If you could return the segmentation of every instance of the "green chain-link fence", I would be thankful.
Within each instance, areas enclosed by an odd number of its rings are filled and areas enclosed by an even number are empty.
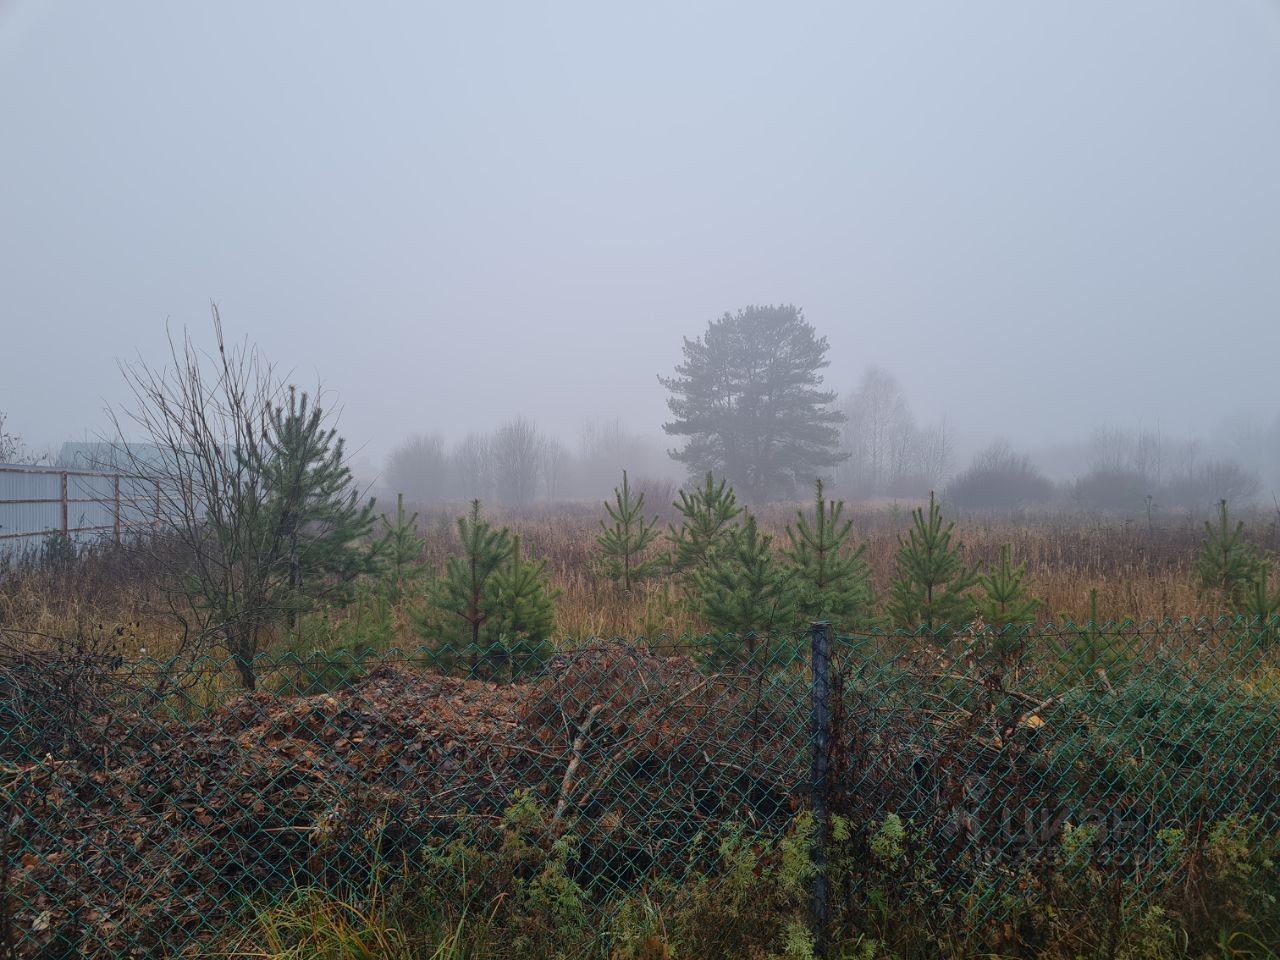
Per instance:
[[[501,826],[513,806],[535,803],[546,829],[574,834],[573,879],[604,928],[620,902],[659,880],[718,870],[715,835],[781,837],[811,808],[820,815],[815,924],[833,923],[879,896],[872,874],[890,859],[899,890],[916,883],[940,904],[962,904],[970,923],[998,922],[1027,907],[1055,876],[1090,870],[1126,880],[1126,897],[1152,896],[1172,875],[1179,852],[1226,828],[1255,843],[1280,831],[1280,647],[1274,625],[1226,621],[832,636],[822,645],[813,636],[594,642],[543,658],[530,651],[430,650],[258,658],[256,692],[243,693],[227,660],[110,662],[53,653],[8,659],[0,676],[1,950],[12,956],[177,956],[216,952],[258,906],[302,887],[359,888],[384,864],[422,865],[423,853]],[[441,883],[442,862],[437,857],[418,882]]]

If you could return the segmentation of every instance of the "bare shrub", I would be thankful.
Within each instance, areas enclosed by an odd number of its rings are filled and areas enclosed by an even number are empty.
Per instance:
[[[1234,461],[1220,460],[1205,463],[1194,469],[1179,473],[1166,484],[1161,499],[1170,506],[1205,509],[1221,500],[1225,500],[1234,505],[1248,504],[1254,501],[1260,489],[1258,476]]]
[[[227,346],[216,306],[213,310],[214,354],[199,349],[187,332],[179,342],[171,338],[169,365],[155,368],[140,360],[121,367],[133,399],[124,409],[110,411],[116,436],[113,451],[132,475],[156,477],[155,534],[147,540],[159,555],[186,561],[171,568],[158,585],[184,638],[200,650],[217,644],[233,654],[245,687],[255,687],[254,658],[278,626],[288,623],[322,597],[335,600],[362,569],[368,553],[357,544],[373,529],[372,503],[361,508],[340,437],[323,411],[278,378],[273,366],[249,343]],[[125,441],[128,434],[141,434],[149,442],[143,446]]]
[[[494,433],[490,441],[490,447],[497,498],[510,506],[523,507],[531,503],[537,494],[543,448],[542,440],[533,422],[523,417],[517,417],[502,424]]]
[[[448,498],[451,485],[451,467],[441,436],[420,434],[411,437],[395,448],[389,457],[384,478],[384,485],[394,494],[403,494],[410,503],[429,503]]]
[[[1025,454],[1016,454],[1006,442],[1001,441],[993,444],[975,457],[969,467],[949,484],[944,493],[944,500],[959,509],[988,510],[1011,509],[1046,504],[1053,498],[1054,487]]]
[[[92,758],[98,737],[94,719],[105,711],[110,694],[120,683],[112,672],[121,665],[120,644],[121,629],[107,631],[81,622],[71,636],[54,636],[28,632],[0,631],[0,756],[25,760],[51,755],[60,757],[69,750],[77,759]]]
[[[1120,467],[1096,466],[1072,485],[1070,495],[1073,502],[1083,508],[1097,510],[1139,511],[1145,508],[1147,497],[1153,493],[1149,479],[1137,470]]]

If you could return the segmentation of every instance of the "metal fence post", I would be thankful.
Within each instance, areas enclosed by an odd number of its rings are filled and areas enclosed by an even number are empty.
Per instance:
[[[814,872],[812,915],[815,957],[825,958],[827,953],[828,901],[827,897],[826,848],[828,829],[828,769],[830,734],[829,723],[830,645],[828,621],[817,621],[810,624],[812,679],[811,721],[811,805],[814,822],[814,836],[811,855]]]
[[[60,494],[61,500],[61,531],[64,541],[69,541],[69,493],[68,472],[64,470],[61,474]]]

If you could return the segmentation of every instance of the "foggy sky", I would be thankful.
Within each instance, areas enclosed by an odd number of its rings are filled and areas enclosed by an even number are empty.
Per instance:
[[[723,312],[754,303],[795,303],[831,342],[829,386],[847,391],[868,363],[892,370],[923,420],[945,414],[961,432],[1037,445],[1086,435],[1094,424],[1159,425],[1167,435],[1211,431],[1221,417],[1245,410],[1271,420],[1280,410],[1275,371],[1280,338],[1280,14],[1263,0],[1064,0],[1053,2],[773,3],[48,3],[0,1],[0,409],[38,447],[104,430],[103,403],[124,395],[115,357],[162,359],[165,321],[208,335],[209,300],[218,301],[229,333],[249,336],[305,385],[321,378],[343,402],[342,433],[375,459],[412,431],[465,434],[520,412],[572,440],[584,416],[620,417],[633,429],[657,432],[667,412],[657,377],[679,362],[681,341]]]

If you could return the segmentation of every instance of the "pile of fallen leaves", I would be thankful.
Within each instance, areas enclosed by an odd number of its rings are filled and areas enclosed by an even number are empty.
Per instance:
[[[101,716],[103,748],[89,760],[56,758],[4,768],[6,894],[0,917],[0,953],[103,956],[168,955],[217,936],[245,902],[304,884],[358,884],[361,872],[445,836],[460,817],[498,817],[526,790],[540,798],[553,826],[578,833],[585,881],[614,886],[677,862],[697,833],[727,822],[781,823],[790,815],[804,757],[786,744],[791,729],[800,737],[807,687],[756,676],[706,675],[684,657],[665,657],[620,644],[600,644],[552,660],[541,675],[508,686],[415,671],[408,663],[379,666],[349,689],[308,697],[244,696],[195,723],[157,723],[139,714]]]

